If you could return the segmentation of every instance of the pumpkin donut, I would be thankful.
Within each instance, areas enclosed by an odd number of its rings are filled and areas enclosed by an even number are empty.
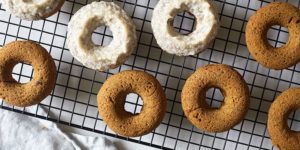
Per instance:
[[[114,75],[107,79],[101,88],[98,95],[98,108],[101,115],[103,119],[112,130],[121,135],[128,136],[132,137],[139,136],[146,134],[150,132],[159,125],[163,118],[166,111],[166,98],[162,88],[160,84],[154,77],[147,73],[140,71],[124,71]],[[143,103],[142,111],[138,114],[133,114],[129,112],[125,111],[124,107],[126,95],[130,93],[135,93],[142,97]]]
[[[136,28],[132,20],[122,8],[112,2],[100,1],[102,2],[93,2],[79,9],[74,15],[71,19],[68,25],[67,45],[70,50],[71,54],[80,62],[85,66],[92,69],[102,71],[115,68],[119,66],[125,62],[137,45]],[[98,27],[104,25],[108,26],[113,33],[113,38],[110,44],[106,46],[101,46],[94,44],[91,37],[94,30]]]
[[[287,120],[290,113],[295,110],[300,109],[300,88],[290,88],[278,96],[271,105],[269,110],[268,117],[268,122],[267,126],[269,134],[273,144],[274,145],[278,148],[282,150],[295,150],[300,148],[300,133],[295,131],[293,131],[288,127]]]
[[[62,6],[63,5],[65,0],[2,0],[4,8],[13,15],[22,19],[29,20],[37,20],[44,19],[52,15],[58,11]]]
[[[48,96],[51,92],[55,85],[56,77],[56,67],[54,62],[52,58],[47,51],[43,47],[39,45],[34,42],[28,41],[16,41],[8,44],[1,48],[0,53],[0,97],[7,103],[15,106],[24,107],[33,105],[38,103]],[[34,70],[33,78],[30,82],[23,84],[17,82],[12,76],[12,71],[15,65],[21,62],[31,64]]]
[[[219,26],[218,16],[216,8],[211,0],[159,0],[153,11],[153,16],[151,22],[153,33],[159,46],[165,51],[171,54],[175,54],[179,56],[183,56],[194,55],[206,49],[210,43],[216,37]],[[172,24],[175,16],[179,13],[187,11],[194,15],[196,23],[195,26],[195,30],[191,33],[187,35],[183,35],[176,32],[173,28]]]
[[[241,121],[244,117],[248,109],[249,103],[249,90],[247,85],[240,74],[228,66],[220,64],[215,64],[209,65],[199,69],[188,78],[183,88],[181,96],[182,102],[182,106],[183,110],[189,121],[198,128],[208,132],[222,132],[228,130]],[[224,101],[220,107],[221,108],[211,108],[205,101],[206,95],[206,91],[210,88],[219,88],[224,97]]]
[[[251,54],[259,63],[268,68],[275,69],[285,69],[294,65],[300,60],[300,12],[298,8],[290,4],[282,2],[273,2],[258,10],[254,15],[250,17],[246,27],[246,40],[247,46]],[[279,25],[288,28],[289,34],[289,38],[287,42],[284,46],[277,48],[270,45],[267,39],[267,32],[269,28],[274,25]]]

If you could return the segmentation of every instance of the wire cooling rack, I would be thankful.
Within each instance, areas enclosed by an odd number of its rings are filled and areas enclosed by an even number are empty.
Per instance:
[[[277,71],[264,68],[253,59],[246,48],[244,31],[249,17],[258,9],[272,1],[244,0],[214,0],[218,9],[221,26],[217,37],[208,49],[195,56],[179,57],[165,53],[158,46],[153,36],[150,23],[153,9],[158,0],[115,0],[114,2],[123,8],[132,18],[137,26],[138,38],[138,46],[128,60],[121,67],[105,72],[98,72],[84,67],[71,56],[66,44],[66,33],[67,25],[72,15],[83,6],[93,1],[91,0],[66,0],[61,10],[46,20],[36,21],[27,21],[16,18],[8,14],[0,3],[0,45],[20,39],[36,41],[46,48],[54,59],[58,70],[56,85],[51,95],[35,107],[35,111],[29,111],[25,108],[13,107],[1,102],[0,108],[5,109],[48,120],[78,128],[158,148],[169,149],[236,149],[240,150],[247,149],[273,149],[266,127],[266,123],[269,106],[278,94],[291,87],[300,85],[300,68],[299,64],[288,69]],[[201,66],[215,63],[221,63],[230,65],[242,75],[248,84],[251,94],[251,102],[249,110],[244,120],[229,131],[221,133],[209,133],[199,130],[188,122],[181,109],[180,97],[182,86],[189,75]],[[96,96],[103,82],[110,76],[123,70],[133,70],[143,70],[152,74],[159,80],[165,91],[168,100],[167,111],[161,124],[151,133],[141,137],[130,138],[117,135],[106,126],[97,110]],[[173,25],[178,32],[185,34],[189,33],[193,30],[194,18],[189,13],[183,12],[175,17]],[[273,26],[268,33],[269,42],[273,45],[278,47],[284,44],[288,37],[287,29],[279,26]],[[22,83],[28,82],[32,78],[33,72],[31,65],[19,63],[13,70],[13,78]],[[95,43],[101,45],[107,45],[113,37],[109,29],[105,27],[99,27],[94,32],[92,38]],[[129,94],[126,100],[125,109],[133,113],[138,113],[142,106],[142,101],[136,94]],[[210,89],[207,93],[207,101],[213,107],[218,107],[222,102],[223,97],[218,89]],[[300,131],[300,113],[294,112],[290,115],[288,123],[292,130]],[[300,2],[296,0],[289,0],[288,2],[300,8]],[[48,111],[46,116],[41,113],[41,106]]]

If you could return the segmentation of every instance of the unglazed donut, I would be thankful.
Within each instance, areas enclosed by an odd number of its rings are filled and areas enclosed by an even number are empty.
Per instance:
[[[2,0],[3,5],[5,9],[13,15],[22,19],[29,20],[35,20],[44,19],[52,15],[58,11],[62,6],[65,0]]]
[[[292,130],[288,127],[287,121],[289,114],[293,111],[300,109],[300,88],[290,88],[278,96],[271,105],[269,110],[268,117],[268,123],[267,125],[269,134],[273,144],[275,146],[281,150],[298,150],[300,147],[300,133]]]
[[[92,69],[101,71],[115,68],[122,64],[131,53],[137,44],[137,40],[135,26],[131,18],[127,16],[126,12],[121,8],[112,2],[106,2],[103,1],[99,2],[94,2],[90,4],[83,7],[75,13],[68,25],[68,31],[67,44],[70,51],[73,56],[80,62],[85,66]],[[93,32],[97,27],[103,25],[108,26],[112,32],[113,36],[113,39],[109,45],[105,46],[99,46],[95,45],[92,41],[91,36]]]
[[[167,101],[163,90],[159,82],[151,75],[145,72],[141,71],[132,71],[124,71],[114,75],[107,79],[101,88],[98,95],[98,105],[99,111],[103,119],[112,130],[121,135],[133,137],[134,136],[140,136],[146,134],[150,132],[159,125],[163,118],[166,111],[166,105]],[[125,111],[124,107],[126,95],[130,93],[135,93],[139,95],[142,99],[144,104],[140,113],[138,114],[133,114],[129,112]]]
[[[300,12],[298,8],[288,3],[282,2],[274,2],[263,7],[257,11],[254,15],[250,17],[246,27],[246,41],[248,49],[251,54],[257,61],[259,63],[268,68],[280,70],[281,69],[285,69],[294,65],[300,60]],[[288,28],[289,34],[289,38],[287,42],[284,46],[277,48],[272,46],[268,43],[267,36],[267,30],[273,25],[279,25]]]
[[[216,37],[218,28],[218,22],[217,11],[215,7],[210,0],[159,0],[153,11],[153,15],[151,23],[154,35],[158,44],[162,49],[171,54],[175,54],[181,56],[193,55],[198,53],[204,50],[212,40]],[[177,14],[184,11],[188,11],[195,16],[196,20],[195,30],[191,33],[187,35],[183,35],[178,33],[174,30],[172,25],[173,19]]]
[[[50,94],[55,85],[56,77],[56,67],[54,62],[50,54],[41,46],[31,41],[17,41],[7,44],[1,48],[0,53],[0,97],[7,103],[12,105],[21,107],[30,106],[36,104],[40,102]],[[17,64],[23,62],[31,64],[34,70],[33,78],[30,82],[23,84],[19,83],[13,79],[12,74],[13,67]]]
[[[181,96],[182,102],[182,106],[183,110],[189,121],[198,128],[208,132],[222,132],[228,130],[241,121],[245,116],[249,106],[249,91],[248,87],[246,83],[240,74],[227,65],[217,64],[211,64],[213,65],[208,65],[199,69],[188,78],[183,88]],[[206,95],[206,91],[210,88],[219,88],[222,93],[224,97],[224,101],[220,107],[221,108],[211,108],[205,101]]]

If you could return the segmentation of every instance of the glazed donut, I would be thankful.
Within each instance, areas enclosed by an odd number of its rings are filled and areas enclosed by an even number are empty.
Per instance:
[[[181,96],[182,102],[182,106],[183,110],[189,121],[198,128],[208,132],[222,132],[228,130],[241,121],[246,114],[249,104],[249,90],[247,85],[239,73],[229,67],[229,66],[220,64],[218,65],[212,64],[214,65],[208,65],[204,67],[199,69],[188,78],[183,88]],[[205,102],[206,96],[206,91],[210,88],[219,88],[222,93],[224,97],[224,101],[220,108],[212,108]]]
[[[284,69],[292,66],[296,64],[300,59],[300,13],[299,9],[290,4],[282,2],[273,2],[258,10],[253,16],[251,16],[246,27],[246,40],[247,46],[251,54],[259,63],[268,68],[275,69]],[[287,42],[284,46],[277,48],[274,47],[269,44],[267,38],[267,30],[273,25],[279,25],[288,28],[289,34],[289,38]]]
[[[92,69],[101,71],[115,68],[124,63],[126,59],[131,53],[137,44],[137,40],[135,26],[132,20],[127,15],[125,11],[115,4],[111,2],[106,2],[103,1],[99,2],[94,2],[90,4],[83,7],[75,13],[68,25],[68,34],[67,43],[71,53],[77,60],[87,67]],[[102,25],[105,25],[109,27],[114,37],[110,44],[106,46],[99,46],[95,45],[92,41],[91,36],[93,32],[97,27]]]
[[[64,2],[64,0],[2,0],[3,5],[5,9],[13,15],[22,19],[29,20],[35,20],[44,19],[56,13],[62,6]]]
[[[209,0],[159,0],[153,11],[153,15],[151,23],[154,35],[156,39],[158,44],[162,49],[171,54],[175,54],[179,56],[183,56],[192,55],[196,54],[204,50],[212,40],[216,37],[218,28],[219,27],[218,22],[217,11],[213,3]],[[179,33],[174,30],[172,25],[174,17],[179,13],[184,11],[188,11],[195,16],[196,20],[195,30],[191,33],[187,35],[183,35]]]
[[[7,103],[15,106],[24,107],[33,105],[38,103],[50,94],[55,85],[56,77],[56,67],[54,62],[52,58],[46,50],[41,46],[33,42],[29,41],[16,41],[8,44],[1,48],[0,53],[0,97]],[[29,82],[25,84],[18,83],[12,76],[12,71],[15,65],[22,62],[31,64],[34,70],[33,79]]]
[[[139,136],[146,134],[150,132],[159,125],[163,118],[166,111],[166,105],[167,101],[162,88],[160,84],[154,77],[147,73],[140,71],[123,71],[107,79],[101,88],[98,95],[98,108],[101,115],[103,119],[112,130],[121,135],[128,136],[132,137]],[[144,104],[140,113],[138,114],[133,114],[129,112],[125,111],[124,107],[126,95],[130,93],[135,93],[139,95],[142,99]]]
[[[273,145],[282,150],[295,150],[300,148],[300,133],[295,131],[293,131],[288,127],[287,120],[290,113],[295,110],[300,109],[300,88],[290,88],[278,96],[271,105],[269,110],[268,117],[268,122],[267,126],[270,137],[272,141]]]

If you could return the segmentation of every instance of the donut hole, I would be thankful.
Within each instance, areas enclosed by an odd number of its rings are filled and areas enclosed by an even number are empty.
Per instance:
[[[135,115],[140,113],[142,109],[143,103],[142,99],[141,98],[138,94],[134,93],[129,93],[126,97],[124,108],[125,110],[126,111],[130,113]]]
[[[13,79],[18,82],[22,84],[25,84],[31,81],[32,79],[33,74],[34,72],[33,67],[29,64],[23,63],[19,63],[15,65],[13,69],[12,74]]]
[[[281,47],[287,43],[289,36],[288,29],[284,27],[278,25],[274,25],[270,28],[269,29],[267,33],[267,37],[268,43],[272,46],[277,48]]]
[[[185,35],[191,34],[195,29],[196,24],[195,17],[193,14],[188,11],[182,11],[184,12],[179,12],[173,19],[169,20],[169,23],[172,27],[173,25],[173,30],[180,34]]]
[[[289,113],[289,116],[287,120],[287,124],[289,128],[293,131],[300,132],[300,109],[292,111]]]
[[[220,89],[216,88],[212,87],[214,88],[209,88],[206,92],[206,100],[205,98],[206,103],[211,107],[209,108],[220,108],[223,102],[224,97],[223,96],[222,91],[221,93]]]
[[[92,38],[92,42],[97,46],[106,46],[110,44],[113,38],[112,31],[108,28],[110,27],[104,26],[100,26],[96,28],[93,32],[91,38]]]

